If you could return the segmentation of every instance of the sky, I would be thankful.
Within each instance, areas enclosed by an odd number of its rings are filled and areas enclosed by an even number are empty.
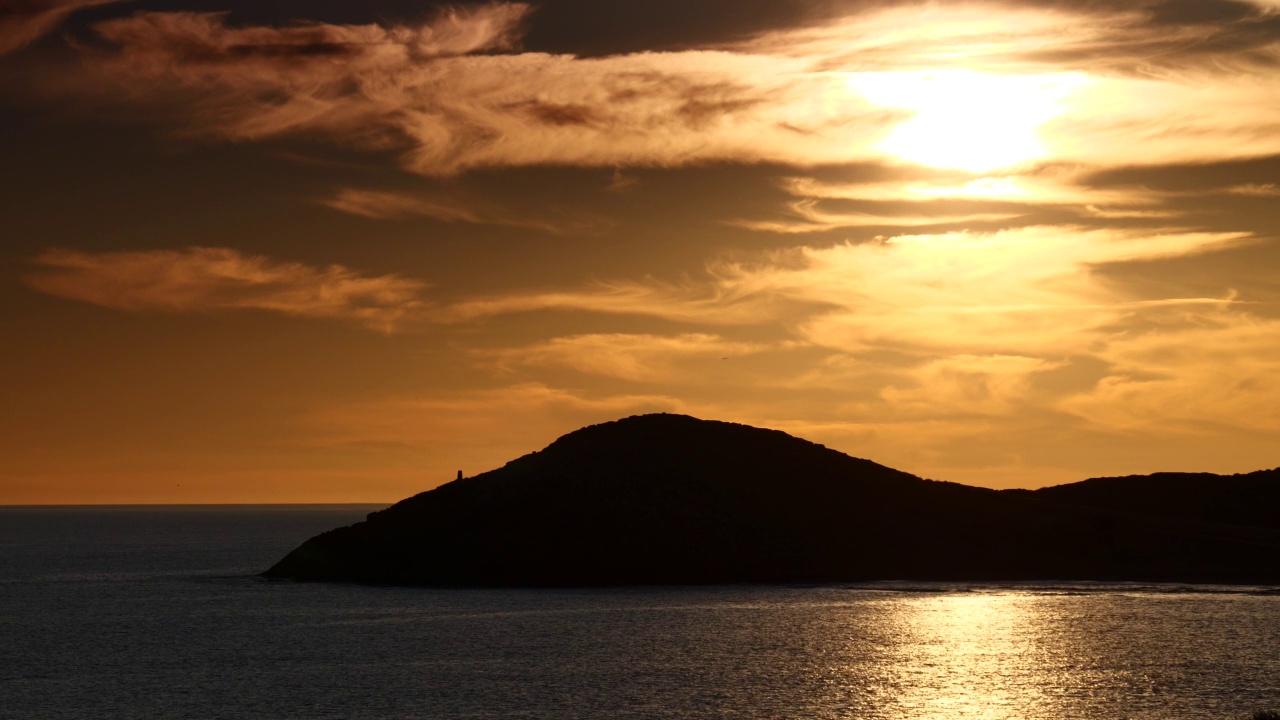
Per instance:
[[[0,504],[388,502],[501,465],[584,425],[650,412],[675,412],[778,429],[927,478],[999,488],[1046,486],[1092,477],[1163,471],[1248,472],[1280,464],[1280,0],[1063,0],[898,2],[890,0],[576,0],[444,4],[398,0],[0,0],[0,398]]]

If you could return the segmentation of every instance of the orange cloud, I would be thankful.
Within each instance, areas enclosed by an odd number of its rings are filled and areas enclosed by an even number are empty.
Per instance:
[[[669,383],[682,379],[676,361],[692,358],[711,356],[742,356],[763,352],[768,346],[758,343],[729,341],[717,335],[701,333],[688,333],[671,336],[613,333],[566,336],[528,346],[478,353],[481,357],[494,361],[500,366],[511,367],[519,365],[534,366],[566,367],[584,373],[611,377],[631,381],[658,381]]]
[[[792,196],[808,199],[830,199],[869,202],[917,202],[924,203],[949,200],[983,201],[1027,205],[1073,205],[1103,207],[1118,205],[1128,206],[1156,204],[1177,195],[1141,187],[1113,188],[1094,188],[1081,185],[1081,170],[1054,168],[1019,174],[991,174],[981,177],[948,178],[883,182],[849,183],[825,182],[807,177],[785,177],[778,182]]]
[[[1280,187],[1273,183],[1267,183],[1265,184],[1249,184],[1233,186],[1227,189],[1227,193],[1252,197],[1280,197]]]
[[[709,285],[690,284],[680,285],[655,281],[610,281],[596,283],[579,289],[552,289],[509,293],[463,300],[436,310],[435,318],[440,322],[459,323],[508,314],[542,311],[581,311],[607,314],[649,316],[680,322],[726,325],[750,325],[778,317],[780,309],[776,305],[781,299],[754,293],[748,288],[729,282],[712,281]]]
[[[767,271],[768,276],[751,280],[772,284],[779,293],[837,307],[806,321],[801,334],[811,342],[851,351],[879,347],[975,354],[1070,353],[1087,349],[1107,328],[1136,310],[1131,300],[1099,279],[1092,268],[1101,264],[1182,256],[1225,248],[1244,240],[1244,235],[1230,234],[1097,230],[1057,227],[1036,227],[993,233],[958,233],[895,237],[880,243],[836,246],[826,250],[803,250],[807,262],[801,268]]]
[[[570,311],[645,316],[698,325],[745,326],[783,325],[802,344],[853,353],[879,349],[927,356],[1034,357],[1087,353],[1119,326],[1144,313],[1163,312],[1165,308],[1221,308],[1237,302],[1232,296],[1134,299],[1096,274],[1096,267],[1113,263],[1147,261],[1218,251],[1251,241],[1247,234],[1053,227],[1033,227],[989,233],[963,232],[899,236],[866,243],[768,253],[755,262],[713,262],[704,277],[675,284],[651,280],[602,282],[581,288],[539,290],[432,303],[421,298],[426,282],[391,275],[367,277],[340,266],[320,268],[244,255],[227,248],[192,248],[182,251],[91,253],[52,249],[35,260],[51,270],[28,276],[27,283],[41,292],[123,310],[205,311],[255,308],[297,316],[351,319],[386,333],[428,323],[464,323],[499,315],[540,311]],[[741,354],[764,350],[763,346],[730,342],[706,333],[661,336],[608,333],[572,336],[492,356],[508,363],[557,365],[636,379],[644,375],[644,364],[675,354]]]
[[[932,360],[902,373],[904,379],[882,389],[880,395],[898,417],[931,418],[982,415],[1012,415],[1024,411],[1034,375],[1061,367],[1063,363],[1040,358],[1008,355],[955,355]]]
[[[220,14],[142,13],[97,25],[98,34],[120,50],[89,55],[102,80],[125,85],[137,97],[159,102],[176,95],[187,99],[178,109],[192,131],[239,139],[258,139],[306,130],[378,147],[402,147],[405,167],[424,174],[447,174],[474,167],[548,164],[597,165],[677,165],[708,160],[744,158],[828,162],[835,143],[854,149],[892,113],[874,109],[855,97],[839,92],[840,79],[802,73],[805,62],[722,51],[641,54],[588,59],[538,53],[482,54],[510,47],[529,8],[523,4],[497,4],[450,12],[421,26],[347,26],[315,24],[286,28],[231,28]]]
[[[27,285],[47,294],[117,309],[135,311],[201,312],[254,309],[294,316],[352,320],[382,332],[393,332],[424,305],[418,296],[427,285],[421,281],[391,276],[366,277],[339,265],[319,268],[296,263],[283,263],[259,256],[248,256],[231,249],[194,247],[184,250],[90,253],[57,249],[44,252],[34,262],[50,269],[27,276]]]
[[[1250,240],[1246,234],[1107,229],[1043,226],[989,233],[965,232],[898,236],[860,244],[845,243],[826,248],[803,247],[764,256],[757,263],[719,262],[711,265],[705,278],[680,285],[618,281],[581,289],[518,293],[464,301],[442,310],[442,319],[461,321],[494,315],[541,310],[569,310],[644,315],[691,323],[746,325],[790,321],[805,342],[850,352],[878,348],[980,355],[1079,351],[1103,335],[1109,327],[1143,308],[1169,304],[1230,304],[1230,298],[1170,298],[1151,303],[1133,300],[1100,279],[1093,269],[1103,264],[1171,258],[1226,249]]]
[[[19,50],[56,29],[74,12],[83,8],[118,3],[126,0],[9,0],[4,7],[0,9],[0,56]]]
[[[513,3],[457,8],[418,25],[343,25],[315,23],[286,27],[232,27],[217,13],[147,12],[97,24],[97,33],[110,45],[84,50],[90,74],[84,89],[101,94],[118,87],[129,101],[164,107],[191,132],[244,141],[301,133],[382,149],[399,149],[403,166],[417,174],[444,175],[482,167],[557,165],[612,167],[676,166],[717,161],[783,163],[798,166],[874,161],[981,170],[1062,161],[1097,164],[1199,161],[1280,153],[1274,105],[1280,86],[1272,67],[1280,52],[1266,34],[1261,12],[1232,23],[1163,26],[1152,21],[1150,11],[1062,10],[994,4],[878,6],[802,29],[769,32],[749,41],[709,49],[621,54],[594,58],[514,51],[530,7]]]
[[[527,229],[558,235],[570,233],[591,234],[602,231],[608,224],[602,219],[583,216],[573,217],[566,215],[561,218],[524,216],[482,201],[454,196],[354,189],[344,189],[332,197],[322,200],[323,204],[336,210],[373,219],[383,220],[422,217],[448,223],[458,222],[481,225],[492,225]]]
[[[1113,336],[1097,353],[1111,365],[1110,373],[1089,390],[1063,399],[1059,408],[1085,418],[1099,427],[1123,431],[1154,430],[1201,434],[1224,428],[1274,433],[1280,430],[1280,322],[1226,309],[1167,318],[1160,329],[1149,333]]]
[[[1052,207],[1068,209],[1083,217],[1103,219],[1165,219],[1185,216],[1185,201],[1218,194],[1265,198],[1280,196],[1280,189],[1273,184],[1248,184],[1183,191],[1161,190],[1139,185],[1115,187],[1093,187],[1088,184],[1089,168],[1052,166],[1028,171],[956,177],[866,182],[832,182],[801,176],[780,177],[777,185],[797,199],[787,206],[794,218],[782,221],[735,221],[744,227],[789,232],[835,229],[846,214],[851,220],[848,225],[909,226],[927,224],[949,225],[1017,217],[1011,214],[1001,215],[952,216],[922,214],[936,204],[956,201],[978,203],[1008,211],[1028,213],[1037,208]],[[897,203],[899,213],[921,213],[895,216],[890,214],[828,212],[820,209],[823,200],[859,202],[864,204]]]
[[[917,208],[918,214],[903,214],[886,211],[876,212],[843,212],[824,210],[817,199],[805,199],[789,203],[787,207],[789,217],[782,220],[732,220],[729,224],[751,230],[789,234],[815,233],[847,228],[868,227],[913,227],[955,225],[984,222],[994,222],[1013,219],[1018,215],[1008,213],[928,214],[929,207]]]

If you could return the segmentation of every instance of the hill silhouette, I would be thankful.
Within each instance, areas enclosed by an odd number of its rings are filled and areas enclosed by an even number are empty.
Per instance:
[[[1233,475],[1161,472],[1150,475],[1098,478],[1030,491],[1035,497],[1059,503],[1088,507],[1112,509],[1179,519],[1276,529],[1280,531],[1280,468]]]
[[[367,521],[324,533],[305,542],[264,574],[294,579],[444,586],[559,586],[653,584],[795,583],[892,579],[945,580],[1011,580],[1056,579],[1269,582],[1280,580],[1274,559],[1280,556],[1280,532],[1271,526],[1237,526],[1169,512],[1163,516],[1101,506],[1111,497],[1134,498],[1140,493],[1103,483],[1078,496],[1065,490],[1004,492],[924,479],[772,430],[658,413],[586,427],[495,470],[446,484],[369,515]]]

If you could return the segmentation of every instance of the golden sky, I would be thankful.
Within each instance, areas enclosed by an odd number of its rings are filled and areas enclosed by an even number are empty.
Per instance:
[[[922,476],[993,487],[1034,487],[1098,476],[1173,470],[1243,472],[1280,465],[1280,2],[1223,0],[928,2],[739,0],[505,3],[229,1],[0,0],[0,145],[3,218],[0,503],[267,502],[392,501],[453,478],[494,468],[585,424],[661,410],[776,428]]]

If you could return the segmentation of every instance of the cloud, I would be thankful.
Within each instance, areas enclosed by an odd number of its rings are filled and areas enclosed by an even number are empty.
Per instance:
[[[869,3],[842,18],[800,29],[762,35],[748,46],[758,51],[792,53],[824,58],[822,69],[872,68],[893,70],[966,69],[1017,76],[1050,66],[1108,76],[1150,77],[1187,69],[1214,70],[1266,69],[1274,54],[1278,33],[1271,17],[1233,0],[1139,0],[1105,0],[1082,3],[1051,0],[1025,3],[979,2]],[[1274,0],[1259,0],[1259,5],[1275,5]]]
[[[1280,197],[1280,187],[1272,183],[1265,184],[1248,184],[1233,186],[1226,190],[1227,193],[1252,197]]]
[[[1085,418],[1097,426],[1124,431],[1154,430],[1202,434],[1213,430],[1229,428],[1271,433],[1280,431],[1280,322],[1221,307],[1216,311],[1174,315],[1152,332],[1113,336],[1097,354],[1110,365],[1109,374],[1088,391],[1062,399],[1059,408]]]
[[[1132,299],[1097,275],[1099,265],[1173,258],[1223,250],[1251,241],[1246,233],[1202,233],[1173,230],[1090,229],[1066,226],[1036,226],[996,232],[961,232],[894,236],[867,243],[844,243],[825,248],[800,247],[761,255],[758,261],[721,260],[710,264],[704,277],[676,284],[653,281],[613,281],[578,289],[519,292],[462,301],[439,310],[438,320],[458,322],[511,313],[555,310],[651,316],[681,322],[720,325],[756,325],[787,322],[804,342],[849,352],[878,348],[979,355],[1072,352],[1088,346],[1129,315],[1166,305],[1231,304],[1230,297],[1192,297],[1145,300]]]
[[[570,234],[595,234],[605,229],[609,224],[602,219],[583,215],[572,217],[567,214],[559,218],[525,216],[480,200],[452,195],[367,190],[347,188],[320,202],[332,209],[372,219],[387,220],[421,217],[448,223],[458,222],[471,224],[500,226],[527,229],[557,235]]]
[[[1041,358],[1009,355],[954,355],[932,360],[904,372],[906,382],[891,384],[882,389],[880,395],[898,417],[939,418],[948,416],[1013,415],[1025,410],[1025,402],[1032,388],[1031,381],[1034,375],[1062,367],[1064,363]]]
[[[511,46],[529,9],[525,5],[497,4],[451,11],[421,26],[357,26],[314,24],[292,27],[229,27],[221,14],[141,13],[96,25],[99,35],[115,49],[94,50],[86,57],[100,75],[93,82],[124,85],[133,98],[164,104],[166,98],[183,98],[169,107],[192,132],[250,141],[293,133],[313,133],[370,147],[400,147],[405,167],[424,174],[448,174],[475,167],[552,164],[605,166],[670,165],[738,158],[829,161],[833,140],[853,148],[889,114],[851,96],[843,100],[831,94],[842,82],[825,76],[803,76],[803,61],[744,55],[726,51],[639,54],[590,59],[535,53],[495,53]],[[832,123],[822,138],[794,128]]]
[[[1107,164],[1141,164],[1153,161],[1254,157],[1276,153],[1273,97],[1277,96],[1276,64],[1280,57],[1280,35],[1267,15],[1242,12],[1173,19],[1166,11],[1174,3],[1100,3],[1054,7],[1000,3],[926,3],[873,10],[820,26],[762,36],[745,50],[814,58],[822,71],[843,73],[879,105],[902,108],[911,112],[878,147],[909,137],[917,143],[892,154],[969,170],[1016,145],[1025,145],[1025,152],[997,166],[1023,161],[1062,161]]]
[[[1095,274],[1097,265],[1184,256],[1223,249],[1246,240],[1241,234],[1094,230],[1065,227],[1033,227],[992,233],[957,233],[893,237],[879,243],[838,245],[824,250],[802,249],[803,264],[796,268],[756,270],[749,281],[796,299],[836,306],[834,310],[816,315],[802,325],[802,337],[810,342],[852,352],[877,347],[947,353],[1033,355],[1074,352],[1083,349],[1141,306]],[[1168,302],[1227,302],[1220,298],[1170,298]]]
[[[496,363],[501,367],[532,366],[569,368],[584,373],[640,382],[676,382],[688,377],[677,367],[680,361],[702,358],[740,357],[765,351],[769,346],[758,343],[730,341],[714,334],[690,333],[668,336],[641,334],[610,333],[606,334],[586,334],[561,337],[533,345],[478,353],[482,357]]]
[[[340,25],[308,22],[286,27],[256,26],[228,26],[225,13],[171,12],[139,12],[130,16],[101,22],[95,26],[99,36],[120,47],[127,65],[142,71],[161,72],[153,63],[159,60],[177,60],[198,76],[202,67],[208,78],[221,78],[219,68],[230,67],[287,73],[286,68],[310,69],[336,59],[361,63],[368,67],[463,56],[477,52],[513,49],[520,33],[520,26],[531,8],[523,3],[496,3],[444,11],[431,21],[418,26]]]
[[[56,29],[75,11],[85,8],[117,3],[126,0],[8,0],[0,10],[0,55],[11,53],[21,49]]]
[[[997,354],[979,355],[939,351],[919,354],[833,353],[806,357],[792,354],[784,375],[772,378],[774,385],[802,397],[808,393],[826,412],[845,421],[865,425],[939,423],[939,427],[954,422],[984,418],[984,422],[1020,418],[1025,420],[1029,409],[1045,407],[1052,398],[1039,384],[1046,374],[1066,368],[1070,363],[1067,359]]]
[[[182,250],[89,253],[62,249],[49,250],[36,257],[35,263],[48,269],[27,276],[26,283],[32,288],[51,295],[126,311],[201,312],[253,309],[293,316],[353,320],[380,332],[395,332],[424,306],[419,296],[426,283],[393,275],[365,276],[336,264],[322,268],[245,255],[233,249],[194,247]]]
[[[966,227],[978,223],[996,223],[1030,217],[1037,210],[1068,209],[1086,217],[1105,219],[1168,218],[1180,216],[1182,211],[1158,208],[1164,203],[1185,199],[1186,194],[1135,187],[1094,188],[1085,184],[1085,172],[1080,168],[1055,166],[1016,174],[990,174],[982,177],[941,175],[937,177],[856,182],[835,182],[800,176],[787,176],[776,180],[780,188],[797,199],[787,203],[784,219],[738,219],[729,223],[754,230],[794,234],[858,227],[908,228],[934,226]],[[856,207],[856,211],[836,209],[842,207]]]
[[[851,353],[877,348],[916,353],[1015,355],[1076,352],[1096,341],[1123,319],[1166,305],[1231,304],[1231,297],[1131,299],[1096,275],[1097,265],[1176,257],[1220,250],[1249,240],[1245,234],[1035,227],[991,233],[964,232],[899,236],[868,243],[794,249],[760,255],[756,261],[723,260],[712,263],[703,277],[675,283],[647,280],[601,282],[582,287],[509,292],[442,303],[423,300],[424,282],[392,275],[365,276],[339,265],[321,268],[245,255],[227,248],[95,253],[50,249],[35,260],[49,270],[29,275],[26,283],[41,292],[123,310],[180,312],[256,309],[297,316],[351,319],[387,333],[430,323],[466,323],[506,314],[546,311],[645,316],[703,326],[783,325],[801,342]],[[529,348],[528,361],[552,363],[574,352],[599,369],[613,362],[615,374],[631,363],[642,363],[642,347],[659,348],[662,342],[652,337],[600,333]],[[693,333],[672,340],[658,353],[747,351],[748,345],[719,346],[716,336]]]
[[[629,191],[639,183],[639,179],[637,177],[624,174],[620,168],[615,168],[607,188],[608,192],[619,193],[623,193]]]
[[[1102,187],[1091,186],[1096,168],[1051,166],[1028,172],[954,177],[950,176],[859,182],[832,182],[804,176],[789,176],[777,179],[778,186],[797,199],[787,206],[794,218],[778,221],[747,220],[734,222],[748,228],[792,233],[836,229],[847,214],[850,226],[873,225],[909,227],[928,224],[954,225],[1027,216],[1036,210],[1060,208],[1070,210],[1083,217],[1102,219],[1166,219],[1186,216],[1186,202],[1222,194],[1264,198],[1280,195],[1280,190],[1274,184],[1259,183],[1180,190],[1157,189],[1138,184]],[[822,210],[822,203],[830,201],[853,203],[870,208],[887,207],[898,213],[897,218],[889,212],[842,213]],[[944,210],[954,211],[957,205],[984,208],[991,212],[972,215],[945,214]]]
[[[1092,205],[1087,205],[1082,208],[1082,214],[1090,217],[1102,219],[1166,219],[1178,217],[1185,214],[1181,211],[1171,210],[1159,210],[1115,207],[1111,208],[1105,208]]]
[[[518,291],[468,299],[437,308],[434,319],[448,323],[468,322],[501,315],[542,311],[578,312],[655,317],[677,322],[723,325],[747,325],[778,317],[780,298],[763,296],[731,282],[719,282],[675,284],[655,280],[643,281],[616,280],[595,283],[579,288]]]
[[[981,201],[1033,206],[1056,205],[1090,205],[1100,207],[1115,205],[1144,205],[1160,203],[1172,195],[1140,186],[1129,187],[1095,188],[1084,184],[1083,173],[1077,169],[1056,167],[1023,174],[1009,175],[993,174],[982,177],[940,178],[857,183],[847,182],[827,182],[813,178],[796,176],[781,178],[778,184],[790,195],[808,199],[829,199],[868,202],[898,202]]]
[[[448,11],[420,25],[229,26],[223,14],[150,11],[97,24],[104,47],[85,45],[88,93],[117,87],[128,102],[160,107],[192,133],[238,140],[258,140],[294,134],[400,152],[402,166],[416,173],[442,176],[474,168],[545,165],[609,167],[675,166],[722,161],[806,166],[873,161],[981,169],[1060,161],[1092,163],[1196,162],[1280,153],[1273,98],[1279,96],[1280,45],[1261,12],[1212,23],[1162,24],[1152,8],[1075,9],[978,3],[863,7],[805,28],[767,32],[745,42],[671,52],[638,52],[591,58],[516,51],[530,8],[523,4],[492,4]]]
[[[867,227],[897,228],[969,224],[1009,220],[1018,216],[1010,213],[928,214],[919,211],[938,210],[929,207],[916,208],[917,214],[892,213],[886,209],[876,212],[842,212],[822,209],[818,199],[805,199],[789,203],[787,207],[790,217],[780,220],[753,220],[743,219],[727,221],[732,225],[758,231],[788,234],[816,233],[848,228]]]

